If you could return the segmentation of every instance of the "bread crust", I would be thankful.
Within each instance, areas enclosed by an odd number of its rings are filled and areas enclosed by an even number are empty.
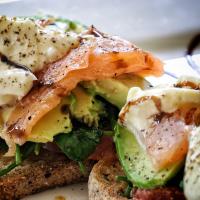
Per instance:
[[[51,188],[79,182],[87,181],[89,173],[93,165],[93,163],[89,161],[85,163],[87,171],[85,175],[82,174],[77,163],[68,159],[62,155],[54,154],[46,152],[39,156],[33,156],[27,160],[20,166],[16,168],[8,174],[0,178],[0,200],[10,200],[19,199],[25,196],[45,190]],[[11,159],[9,158],[1,158],[0,164],[0,168],[10,163]]]
[[[117,162],[113,162],[105,161],[101,160],[94,166],[90,174],[88,184],[89,200],[127,200],[127,198],[122,196],[123,191],[124,191],[127,186],[127,185],[128,184],[123,181],[116,181],[116,176],[123,176],[124,174],[119,163]]]
[[[95,164],[90,174],[89,179],[88,185],[89,193],[89,200],[128,200],[128,198],[124,197],[122,195],[128,185],[125,182],[121,181],[116,181],[116,176],[120,175],[121,176],[125,175],[118,161],[110,162],[104,161],[102,160]],[[186,200],[182,191],[177,187],[162,187],[164,188],[148,189],[143,189],[133,188],[132,193],[132,200],[182,200]]]

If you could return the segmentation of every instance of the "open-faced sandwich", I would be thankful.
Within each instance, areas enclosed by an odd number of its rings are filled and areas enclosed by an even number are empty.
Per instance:
[[[200,147],[200,85],[200,78],[196,77],[181,77],[174,85],[153,87],[145,90],[138,87],[134,87],[129,90],[126,103],[121,110],[119,114],[118,122],[115,127],[115,134],[114,139],[116,147],[118,159],[110,161],[99,161],[92,170],[89,180],[89,196],[90,200],[124,200],[128,199],[139,200],[180,200],[184,199],[193,200],[200,200]]]
[[[187,137],[183,132],[184,141],[179,136],[172,147],[170,152],[157,151],[153,148],[148,148],[158,137],[158,132],[161,127],[156,128],[156,133],[150,137],[153,129],[147,130],[157,118],[157,123],[161,120],[164,124],[179,118],[178,113],[170,103],[170,113],[165,114],[161,107],[162,102],[159,98],[161,94],[158,88],[158,97],[146,98],[153,95],[154,91],[142,92],[151,85],[143,77],[149,75],[159,76],[163,73],[162,62],[149,53],[142,50],[125,40],[105,34],[92,27],[87,27],[75,22],[53,17],[13,18],[2,16],[0,20],[0,148],[0,200],[18,199],[30,194],[53,187],[86,180],[93,165],[100,160],[109,161],[116,159],[115,151],[112,138],[114,126],[121,108],[119,123],[116,128],[115,140],[117,145],[117,151],[122,165],[129,180],[135,186],[147,188],[160,186],[166,183],[180,168],[187,151]],[[180,154],[175,160],[176,142],[181,145]],[[174,134],[181,130],[185,130],[185,122],[180,119],[180,126]],[[191,102],[198,104],[196,90],[191,90],[195,100]],[[128,92],[131,87],[139,87],[135,90],[131,89],[129,93],[128,101],[125,105]],[[157,154],[164,157],[161,161],[157,159]],[[161,143],[161,147],[166,149],[167,144]],[[147,111],[149,106],[153,106],[154,110]],[[147,107],[139,106],[147,101]],[[146,157],[146,153],[150,155],[151,161]],[[181,103],[187,103],[190,97]],[[148,140],[144,140],[146,131]],[[90,199],[96,199],[91,194]],[[167,158],[172,159],[166,163]],[[159,144],[154,146],[159,149]],[[135,114],[135,108],[139,113]],[[150,121],[146,123],[148,116]],[[136,120],[133,124],[130,120]],[[140,162],[140,156],[144,163]],[[162,172],[156,172],[162,168]],[[109,170],[113,168],[110,164]],[[187,91],[183,95],[187,96]],[[170,95],[176,94],[171,92]]]

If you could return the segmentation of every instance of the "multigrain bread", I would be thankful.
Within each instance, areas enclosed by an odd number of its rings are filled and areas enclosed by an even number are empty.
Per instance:
[[[122,196],[123,193],[127,186],[127,183],[123,181],[116,181],[116,177],[119,176],[123,176],[124,174],[119,163],[120,162],[113,162],[105,161],[101,160],[94,166],[90,174],[88,184],[89,200],[127,200],[127,198]]]
[[[30,194],[36,193],[53,187],[65,185],[78,182],[87,181],[89,173],[93,165],[92,161],[88,161],[85,163],[87,171],[85,175],[82,174],[77,163],[66,158],[65,156],[50,152],[46,151],[38,156],[31,156],[28,160],[24,161],[22,165],[16,168],[8,174],[0,178],[0,200],[10,200],[19,199]],[[0,162],[0,168],[1,168],[11,162],[12,159],[3,157],[1,157]]]
[[[89,200],[128,200],[128,198],[124,197],[123,194],[128,184],[123,181],[118,181],[116,180],[116,176],[123,176],[124,174],[120,165],[118,161],[112,162],[108,162],[100,160],[97,164],[95,164],[90,174],[88,184],[89,196]],[[131,193],[131,199],[134,200],[185,200],[185,198],[183,192],[181,191],[176,187],[163,187],[165,188],[147,189],[143,189],[133,188],[132,192]]]

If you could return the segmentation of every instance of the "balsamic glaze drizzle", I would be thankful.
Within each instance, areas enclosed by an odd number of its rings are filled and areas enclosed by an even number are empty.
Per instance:
[[[200,33],[198,34],[195,36],[194,35],[194,39],[193,37],[189,44],[187,50],[187,55],[192,55],[194,50],[195,50],[195,49],[200,43]]]
[[[88,33],[94,35],[96,37],[105,37],[104,33],[102,33],[99,31],[98,31],[93,25],[89,28]]]
[[[0,58],[2,62],[12,66],[19,69],[24,69],[22,70],[28,71],[32,73],[33,73],[29,68],[25,66],[14,62],[10,60],[4,55],[0,54]]]
[[[199,65],[194,61],[192,57],[193,55],[194,50],[197,48],[200,43],[200,33],[193,37],[189,44],[186,52],[186,58],[188,63],[192,68],[193,69],[198,73],[200,74],[200,65]]]

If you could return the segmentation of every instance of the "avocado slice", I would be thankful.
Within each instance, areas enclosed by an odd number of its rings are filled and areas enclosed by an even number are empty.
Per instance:
[[[68,97],[64,97],[59,105],[49,112],[34,126],[32,130],[32,134],[27,138],[28,141],[45,143],[48,142],[52,142],[54,136],[60,133],[69,133],[72,129],[72,125],[69,114],[68,107],[68,106],[70,102]]]
[[[174,163],[174,165],[168,168],[158,171],[154,168],[152,163],[150,159],[144,150],[138,144],[136,139],[132,133],[131,133],[125,128],[117,124],[115,128],[115,143],[117,151],[118,156],[122,166],[128,178],[133,184],[133,185],[138,187],[141,188],[147,188],[147,189],[165,185],[168,180],[175,176],[181,167],[183,163]]]
[[[77,86],[71,93],[71,95],[64,97],[59,105],[44,116],[33,128],[32,133],[27,139],[28,141],[45,143],[53,141],[54,136],[60,133],[69,133],[72,129],[72,125],[69,113],[75,118],[80,121],[88,125],[89,127],[93,125],[97,127],[101,115],[105,114],[105,111],[103,103],[95,99],[95,96],[87,92],[86,90],[79,86]]]
[[[104,104],[100,101],[96,99],[95,98],[94,94],[88,92],[83,88],[81,86],[77,86],[72,92],[71,98],[70,111],[71,115],[78,120],[86,124],[90,127],[93,126],[98,127],[98,123],[100,119],[100,115],[101,116],[105,115],[105,111]]]
[[[112,78],[100,80],[83,82],[82,85],[85,88],[91,93],[98,95],[102,97],[112,104],[119,108],[120,109],[122,108],[126,101],[127,95],[130,88],[135,86],[144,89],[150,86],[150,83],[143,78],[141,77],[129,74],[125,74],[116,78]]]

